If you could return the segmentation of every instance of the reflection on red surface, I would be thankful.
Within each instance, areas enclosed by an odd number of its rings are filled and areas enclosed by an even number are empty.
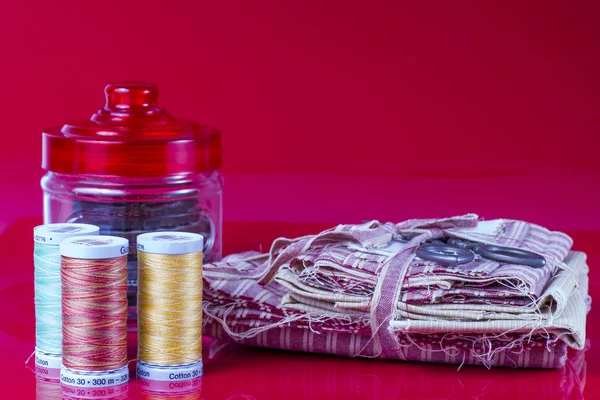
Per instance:
[[[36,389],[36,400],[57,400],[62,399],[61,386],[59,381],[53,380],[35,379]]]
[[[60,387],[63,399],[74,400],[124,400],[128,398],[129,385],[125,384],[113,387],[95,388],[82,388],[61,384]]]
[[[58,400],[62,399],[71,400],[123,400],[128,399],[129,385],[125,384],[113,387],[105,388],[81,388],[64,385],[55,380],[45,380],[39,378],[35,380],[36,400]]]
[[[201,391],[197,391],[187,394],[176,394],[154,393],[142,393],[138,398],[141,400],[197,400],[202,399],[202,395]]]
[[[39,378],[35,380],[35,395],[36,400],[59,400],[63,399],[74,400],[124,400],[128,398],[129,386],[128,384],[107,388],[79,388],[65,385],[61,385],[60,381],[52,380],[47,380]]]
[[[148,400],[234,399],[319,398],[439,398],[450,399],[473,398],[502,398],[507,394],[520,398],[569,399],[582,399],[586,378],[585,352],[572,352],[564,368],[554,371],[541,370],[533,371],[501,370],[496,372],[474,367],[464,367],[462,373],[457,373],[455,367],[434,365],[375,361],[371,369],[365,367],[364,363],[359,360],[348,362],[335,357],[292,354],[245,348],[234,345],[227,345],[206,362],[213,372],[203,379],[210,385],[202,388],[202,379],[188,382],[194,389],[166,388],[145,380],[132,380],[128,398],[127,385],[109,389],[85,389],[71,388],[54,381],[35,380],[37,400],[77,399],[118,399],[133,398]],[[209,341],[206,346],[213,349],[223,344]],[[264,367],[255,364],[260,360],[264,363]],[[276,365],[279,369],[264,371]],[[248,371],[241,375],[239,367]],[[228,379],[236,375],[238,379]]]
[[[45,367],[35,364],[35,372],[38,379],[41,379],[49,381],[59,381],[60,379],[60,369],[56,368],[49,368]]]
[[[164,399],[175,400],[185,400],[200,399],[202,392],[202,378],[200,377],[195,379],[173,382],[155,381],[138,378],[137,382],[139,393],[139,399],[150,400],[160,400]]]
[[[201,380],[201,389],[190,392],[167,393],[145,392],[135,378],[134,363],[130,363],[130,381],[127,394],[119,393],[120,398],[140,399],[269,399],[324,398],[328,400],[338,399],[421,398],[444,399],[567,399],[596,398],[600,392],[600,351],[597,343],[600,325],[594,307],[588,318],[588,335],[591,345],[587,352],[571,352],[566,366],[559,370],[545,370],[487,369],[479,367],[464,367],[458,372],[456,366],[363,359],[350,359],[332,356],[267,350],[222,343],[204,339],[204,375]],[[0,342],[3,360],[0,364],[0,376],[9,377],[1,386],[0,399],[57,399],[61,389],[59,384],[36,379],[36,373],[22,365],[34,349],[33,267],[32,257],[31,228],[41,222],[36,218],[19,220],[0,236],[0,253],[6,255],[0,268],[0,302],[3,316],[0,320]],[[297,236],[317,231],[325,227],[321,224],[230,222],[225,224],[225,249],[229,252],[253,248],[270,241],[278,235]],[[592,275],[590,289],[592,297],[600,289],[594,279],[593,266],[600,254],[600,232],[570,232],[575,240],[575,249],[588,252]],[[77,398],[77,393],[67,393],[73,398]]]
[[[565,366],[559,370],[531,370],[501,369],[489,370],[479,367],[464,367],[458,372],[456,366],[448,365],[355,359],[350,361],[345,358],[297,353],[286,353],[248,348],[236,345],[231,345],[204,364],[207,372],[203,389],[204,397],[208,399],[217,398],[283,398],[290,395],[294,398],[354,398],[377,399],[381,398],[474,399],[538,398],[543,399],[582,399],[585,384],[586,364],[584,351],[571,352]],[[248,378],[239,383],[234,381],[225,384],[226,375],[241,374],[245,368],[248,372]],[[208,349],[221,344],[214,341]]]

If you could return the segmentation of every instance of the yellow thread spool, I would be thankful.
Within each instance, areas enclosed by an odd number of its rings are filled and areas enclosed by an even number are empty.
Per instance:
[[[202,260],[203,236],[198,234],[175,232],[154,232],[137,236],[138,259],[138,377],[149,380],[174,382],[198,378],[202,373]]]

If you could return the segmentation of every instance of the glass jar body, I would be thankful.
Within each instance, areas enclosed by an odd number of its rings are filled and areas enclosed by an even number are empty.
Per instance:
[[[204,262],[219,260],[222,255],[222,193],[223,179],[218,170],[194,174],[185,174],[163,178],[130,178],[110,176],[61,174],[49,172],[40,180],[44,196],[44,223],[85,223],[100,226],[100,234],[118,236],[128,239],[130,244],[128,260],[128,281],[130,306],[135,308],[137,285],[137,261],[136,238],[138,234],[160,231],[173,231],[197,233],[204,235]]]

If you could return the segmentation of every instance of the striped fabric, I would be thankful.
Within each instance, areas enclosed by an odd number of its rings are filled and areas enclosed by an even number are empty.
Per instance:
[[[204,271],[205,335],[264,347],[345,355],[446,363],[494,366],[556,368],[564,364],[568,346],[581,350],[585,342],[585,319],[590,305],[587,293],[587,267],[584,253],[570,252],[572,241],[567,235],[520,221],[505,220],[479,221],[476,215],[468,215],[448,219],[412,220],[398,224],[371,222],[360,225],[341,225],[319,234],[295,239],[277,239],[268,254],[250,252],[227,257],[220,262],[206,265]],[[545,268],[535,269],[520,265],[504,264],[480,258],[468,264],[452,267],[415,258],[414,250],[425,239],[455,237],[481,242],[525,249],[544,255],[547,261]],[[413,238],[406,244],[393,241],[400,236]]]

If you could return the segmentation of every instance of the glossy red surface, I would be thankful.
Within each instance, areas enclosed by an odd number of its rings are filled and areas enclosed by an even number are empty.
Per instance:
[[[600,394],[600,326],[597,309],[593,307],[588,319],[588,337],[591,345],[586,352],[572,352],[566,367],[561,370],[523,370],[501,369],[488,370],[476,367],[464,367],[459,371],[453,366],[346,358],[249,348],[233,345],[221,345],[208,339],[204,340],[205,375],[192,386],[198,390],[172,397],[158,396],[144,392],[145,385],[133,379],[128,386],[125,398],[136,399],[293,399],[297,398],[360,399],[398,398],[453,399],[566,399],[597,398]],[[35,380],[34,372],[23,364],[34,348],[33,274],[31,228],[40,222],[39,218],[22,218],[6,229],[0,237],[0,252],[5,256],[0,273],[0,302],[3,316],[0,320],[0,342],[2,358],[0,373],[4,380],[1,386],[0,398],[35,399],[48,399],[59,398],[60,387]],[[314,223],[253,222],[231,222],[225,223],[225,251],[229,253],[258,247],[262,244],[269,243],[278,235],[291,236],[306,234],[320,230],[329,225]],[[587,252],[592,273],[590,289],[592,297],[600,293],[600,285],[594,281],[594,265],[600,262],[600,232],[584,231],[569,231],[575,241],[575,249]]]

